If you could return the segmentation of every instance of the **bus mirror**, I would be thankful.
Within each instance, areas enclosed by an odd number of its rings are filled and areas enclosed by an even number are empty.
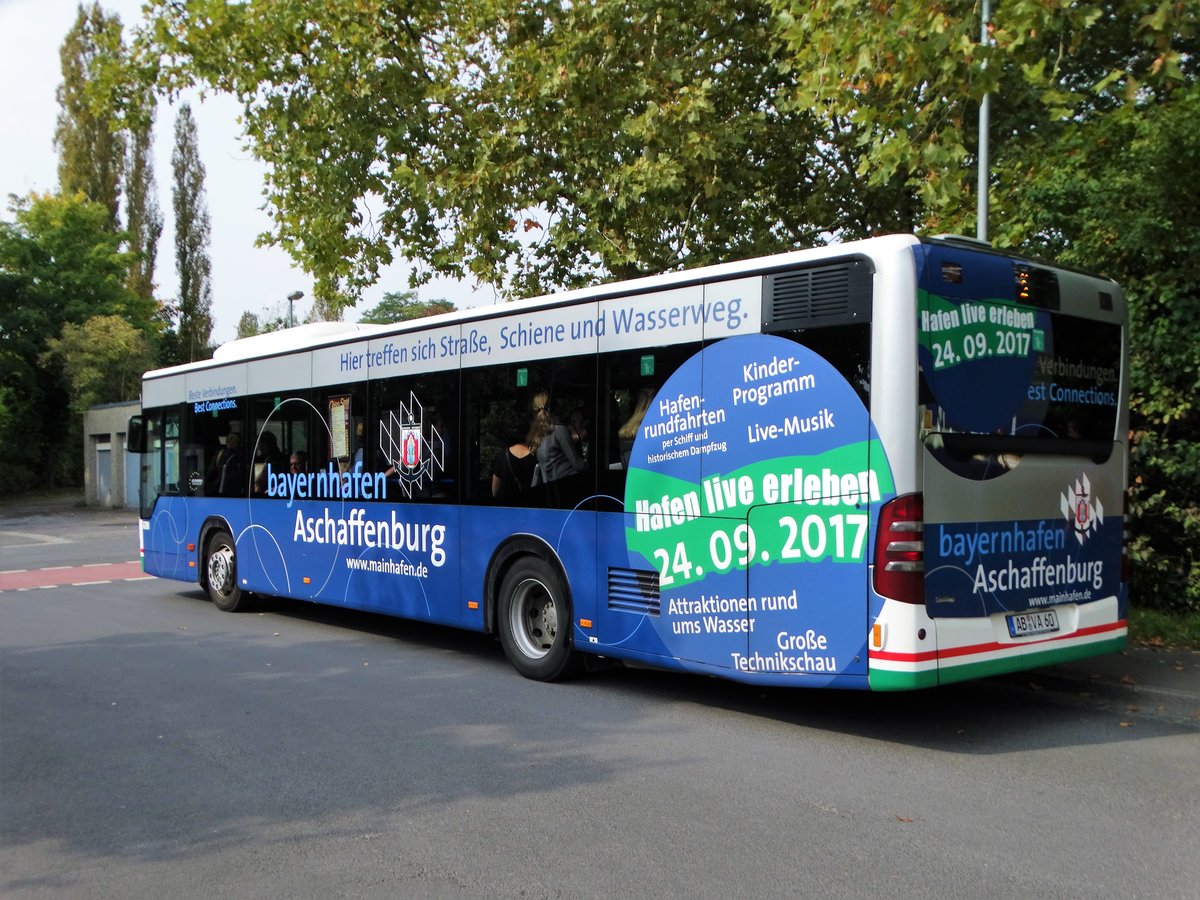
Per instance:
[[[126,451],[134,453],[146,453],[146,436],[143,417],[139,415],[133,415],[128,420],[126,432]]]

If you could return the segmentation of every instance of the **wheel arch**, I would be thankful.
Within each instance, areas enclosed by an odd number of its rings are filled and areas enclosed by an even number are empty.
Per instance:
[[[485,633],[497,634],[496,610],[500,587],[507,572],[520,558],[527,556],[536,556],[555,569],[565,587],[567,605],[573,616],[574,604],[570,580],[558,554],[544,539],[532,534],[523,533],[511,535],[495,548],[487,566],[484,583],[485,615]],[[573,620],[567,624],[573,630]]]
[[[198,534],[197,550],[198,554],[199,584],[203,589],[208,590],[207,560],[208,545],[213,535],[221,530],[228,533],[236,545],[236,537],[231,526],[224,517],[213,515],[207,518],[201,525]]]

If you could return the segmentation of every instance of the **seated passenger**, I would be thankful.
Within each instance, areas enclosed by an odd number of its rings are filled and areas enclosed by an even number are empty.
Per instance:
[[[308,471],[307,458],[307,453],[303,450],[296,450],[290,455],[289,466],[291,473],[305,473]]]
[[[244,496],[247,488],[247,467],[244,453],[241,447],[241,433],[236,431],[230,431],[221,450],[215,455],[213,462],[205,476],[204,491],[206,496]]]
[[[267,492],[269,473],[278,476],[285,473],[289,470],[289,460],[280,450],[276,436],[273,432],[266,430],[259,437],[256,459],[256,467],[254,485],[254,495],[259,496],[265,496]]]
[[[622,468],[628,470],[633,447],[644,416],[649,409],[656,394],[656,389],[650,386],[644,386],[640,390],[634,407],[630,416],[618,431],[621,453]]]

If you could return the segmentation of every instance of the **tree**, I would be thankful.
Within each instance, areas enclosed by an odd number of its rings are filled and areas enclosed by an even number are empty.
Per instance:
[[[287,312],[282,312],[278,306],[274,308],[263,308],[260,315],[249,311],[243,313],[239,321],[236,333],[237,339],[283,330],[289,327]],[[320,321],[311,317],[306,321]]]
[[[239,320],[236,332],[236,339],[240,339],[253,336],[261,333],[258,316],[250,311],[245,311]]]
[[[862,217],[831,202],[828,184],[854,177],[841,152],[831,152],[808,110],[778,102],[794,92],[795,75],[785,67],[769,10],[761,0],[735,0],[719,7],[693,0],[669,6],[647,0],[586,4],[482,0],[458,7],[431,1],[402,6],[382,0],[304,8],[272,3],[199,2],[159,6],[148,49],[164,61],[163,82],[173,87],[198,81],[232,93],[242,101],[250,147],[270,166],[266,194],[275,225],[268,239],[284,246],[315,278],[318,301],[351,304],[396,253],[418,261],[416,284],[433,274],[468,275],[518,294],[753,254],[821,240],[830,232],[860,233]]]
[[[41,360],[50,340],[60,336],[65,323],[79,324],[94,316],[116,315],[142,331],[147,340],[153,338],[152,303],[131,293],[125,284],[130,255],[121,249],[122,235],[111,232],[108,208],[79,196],[33,195],[12,205],[13,221],[0,221],[0,386],[0,439],[8,449],[10,460],[9,476],[0,482],[0,490],[13,491],[37,484],[76,483],[81,475],[78,435],[81,421],[65,412],[68,406],[67,386],[58,370],[45,366]]]
[[[59,155],[59,188],[66,196],[78,191],[108,209],[110,230],[117,231],[122,178],[125,162],[125,139],[118,122],[119,96],[111,73],[120,67],[124,51],[120,17],[104,13],[98,2],[87,8],[79,7],[76,20],[60,48],[63,81],[56,91],[60,108],[54,139]]]
[[[1161,97],[1198,70],[1195,4],[1141,0],[1069,3],[1014,2],[996,5],[988,45],[980,42],[977,4],[862,2],[858,0],[769,0],[781,24],[779,36],[787,47],[787,62],[798,78],[793,102],[816,112],[831,135],[847,128],[860,151],[856,174],[875,188],[899,181],[918,198],[920,207],[913,224],[932,230],[973,231],[978,109],[983,94],[994,94],[992,141],[998,169],[1008,160],[1044,160],[1046,148],[1065,127],[1142,98]],[[995,241],[1013,245],[1023,235],[1000,217]],[[997,199],[1012,195],[1003,189]]]
[[[180,356],[179,363],[211,357],[211,262],[208,253],[211,229],[204,188],[205,168],[199,156],[197,129],[189,104],[181,105],[176,121],[174,150],[172,155],[176,264],[179,280],[179,314],[177,330]]]
[[[454,311],[456,306],[446,299],[420,300],[414,290],[403,292],[386,292],[381,302],[363,313],[359,319],[360,323],[375,324],[388,324],[431,316]]]
[[[40,359],[43,365],[59,367],[64,374],[68,385],[71,411],[79,416],[94,404],[137,399],[140,395],[141,376],[154,365],[154,351],[144,334],[118,315],[94,316],[82,324],[64,323],[60,337],[50,339]]]
[[[864,4],[847,0],[771,0],[785,24],[783,34],[801,83],[796,100],[850,124],[862,149],[859,173],[876,184],[899,178],[921,199],[920,225],[969,232],[975,204],[970,199],[976,155],[975,110],[985,91],[997,96],[993,141],[994,242],[1108,274],[1125,286],[1130,302],[1133,475],[1129,506],[1134,595],[1144,604],[1200,610],[1200,513],[1193,499],[1200,494],[1200,419],[1195,402],[1200,359],[1192,334],[1200,316],[1200,208],[1177,187],[1200,180],[1197,84],[1200,68],[1200,9],[1195,4],[1134,0],[1106,3],[999,3],[990,46],[979,44],[975,7],[920,4]]]
[[[130,238],[130,249],[133,254],[128,281],[129,287],[135,294],[148,300],[153,299],[155,287],[154,277],[159,239],[163,229],[162,213],[157,200],[157,188],[153,165],[153,124],[155,101],[152,93],[144,92],[136,115],[131,117],[130,143],[126,171],[125,191],[127,211],[127,228]]]
[[[1028,229],[1030,245],[1067,263],[1111,273],[1122,284],[1130,299],[1132,471],[1129,533],[1134,595],[1142,605],[1200,610],[1200,510],[1195,503],[1200,494],[1200,348],[1194,337],[1200,324],[1200,209],[1181,185],[1200,184],[1200,83],[1178,88],[1158,102],[1131,104],[1066,129],[1046,157],[1053,162],[1034,169],[1011,212]]]

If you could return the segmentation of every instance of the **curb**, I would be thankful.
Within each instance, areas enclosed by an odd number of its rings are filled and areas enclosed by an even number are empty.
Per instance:
[[[1200,731],[1200,651],[1159,648],[1138,645],[1114,654],[1067,663],[1031,671],[1028,676],[1034,690],[1049,690],[1100,702],[1106,705],[1187,724]]]

